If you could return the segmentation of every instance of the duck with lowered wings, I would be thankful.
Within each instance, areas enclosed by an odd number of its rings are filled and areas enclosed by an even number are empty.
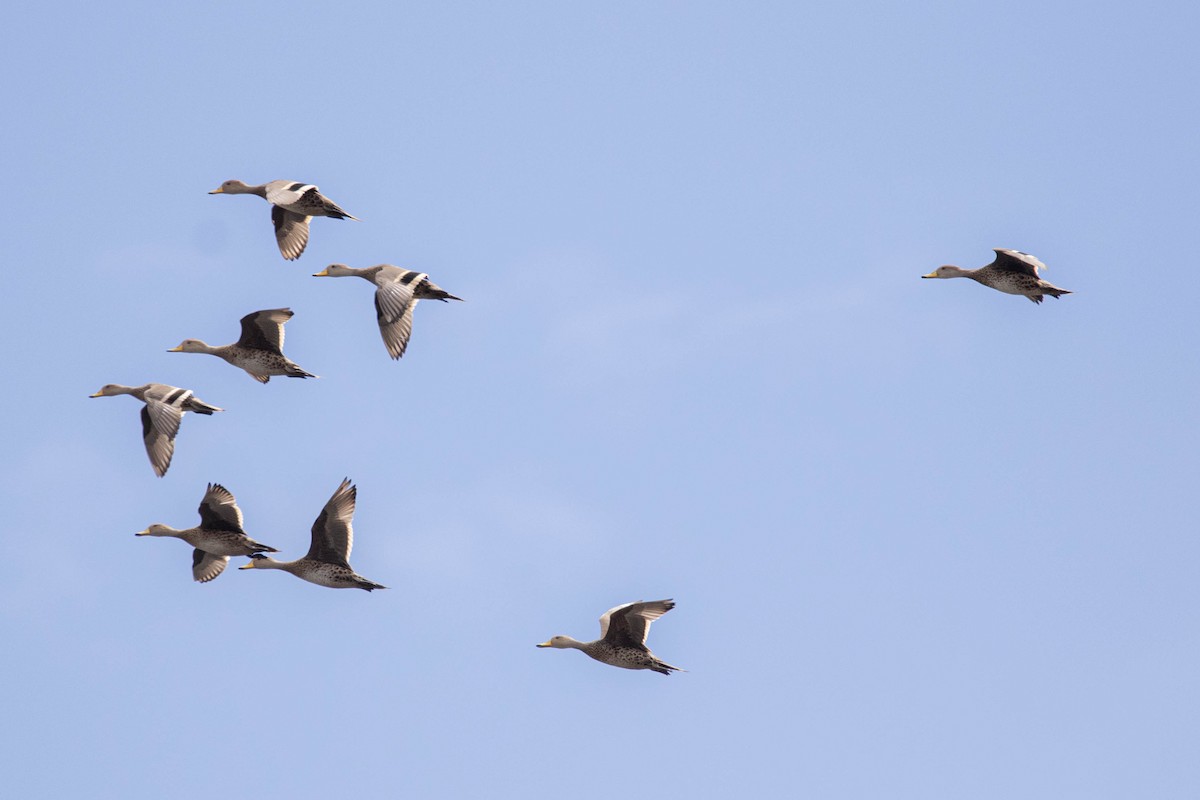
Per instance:
[[[303,254],[309,239],[309,222],[313,216],[358,220],[320,192],[317,186],[294,181],[276,180],[260,185],[249,185],[239,180],[227,180],[209,194],[252,194],[263,198],[271,204],[271,214],[279,250],[286,260],[296,260]]]
[[[374,300],[380,333],[390,356],[395,360],[401,358],[405,353],[412,330],[414,309],[420,299],[439,300],[443,302],[462,299],[447,292],[431,282],[426,274],[387,264],[382,264],[366,268],[353,268],[343,264],[331,264],[321,272],[314,274],[315,277],[333,277],[356,276],[369,281],[377,287]]]
[[[104,397],[124,394],[133,396],[145,404],[141,412],[141,416],[145,448],[155,474],[161,477],[165,475],[173,458],[174,442],[184,413],[188,411],[204,415],[210,415],[224,410],[205,402],[194,396],[192,390],[156,383],[151,383],[136,387],[110,383],[89,397]]]

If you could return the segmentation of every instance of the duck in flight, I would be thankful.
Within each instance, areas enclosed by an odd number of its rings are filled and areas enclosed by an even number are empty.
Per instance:
[[[296,378],[316,378],[283,355],[282,350],[285,335],[284,324],[295,315],[289,308],[255,311],[241,318],[241,335],[237,343],[213,347],[198,339],[187,339],[168,352],[206,353],[214,355],[243,370],[256,380],[264,384],[268,382],[271,376],[284,376]]]
[[[193,577],[195,581],[203,583],[213,580],[223,572],[231,556],[246,556],[263,552],[278,552],[275,548],[259,543],[247,536],[243,528],[243,516],[232,493],[219,484],[210,483],[199,506],[200,524],[193,528],[181,530],[159,523],[152,524],[135,535],[178,538],[193,546]]]
[[[89,397],[95,398],[125,394],[133,396],[146,404],[141,411],[141,418],[145,448],[155,474],[162,478],[166,473],[173,457],[174,443],[184,412],[189,411],[204,415],[211,415],[224,410],[204,402],[195,396],[191,390],[157,383],[151,383],[136,387],[110,383]]]
[[[297,260],[305,250],[309,237],[309,223],[312,217],[317,216],[357,220],[320,192],[317,186],[294,181],[278,180],[259,185],[249,185],[239,180],[227,180],[208,194],[254,194],[267,200],[272,206],[271,213],[278,246],[283,257],[288,260]]]
[[[1041,279],[1038,273],[1039,269],[1046,269],[1045,264],[1030,254],[1011,249],[995,248],[996,257],[989,265],[976,269],[964,269],[951,265],[941,266],[921,278],[947,278],[966,277],[1004,293],[1027,296],[1032,302],[1040,304],[1047,295],[1055,298],[1072,292],[1055,286]]]
[[[348,562],[353,544],[352,518],[356,507],[356,488],[349,479],[345,479],[326,504],[312,527],[310,549],[304,558],[282,563],[260,553],[250,555],[251,561],[238,569],[278,569],[315,584],[332,588],[359,588],[368,591],[388,588],[354,573]]]
[[[354,268],[341,264],[331,264],[321,272],[314,274],[315,277],[333,277],[356,276],[371,282],[377,287],[374,298],[377,320],[382,338],[392,359],[397,360],[404,355],[412,330],[414,309],[420,299],[439,300],[443,302],[463,299],[450,294],[430,281],[427,274],[387,264],[382,264],[365,268]]]
[[[676,606],[672,599],[656,601],[628,603],[611,609],[600,618],[601,638],[590,642],[581,642],[562,634],[536,646],[542,648],[578,649],[594,659],[613,666],[634,670],[648,669],[668,676],[673,671],[684,671],[658,659],[645,645],[650,624]]]

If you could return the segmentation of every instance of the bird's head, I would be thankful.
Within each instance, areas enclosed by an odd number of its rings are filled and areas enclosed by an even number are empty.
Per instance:
[[[335,277],[350,276],[356,274],[353,269],[344,264],[336,263],[328,266],[320,272],[313,275],[315,277]]]
[[[203,340],[193,339],[186,339],[177,346],[166,352],[189,352],[193,353],[200,352],[204,352],[210,348]]]

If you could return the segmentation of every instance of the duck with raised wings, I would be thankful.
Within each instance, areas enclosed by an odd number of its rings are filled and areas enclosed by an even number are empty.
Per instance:
[[[211,346],[199,339],[187,339],[168,352],[206,353],[214,355],[243,370],[256,380],[264,384],[268,382],[271,376],[285,376],[295,378],[314,378],[318,376],[307,372],[283,355],[282,350],[285,337],[284,324],[295,315],[289,308],[262,310],[250,313],[241,319],[241,335],[237,343],[220,346]]]
[[[645,643],[651,623],[675,607],[674,600],[667,600],[628,603],[609,610],[600,618],[601,638],[590,642],[580,642],[569,636],[559,635],[535,646],[543,648],[578,649],[594,659],[613,666],[634,670],[649,669],[668,676],[672,671],[684,671],[660,660],[646,647]]]
[[[304,558],[293,561],[281,562],[261,554],[251,554],[251,561],[238,569],[278,569],[315,584],[332,588],[359,588],[368,591],[388,588],[358,575],[350,566],[349,559],[353,544],[352,518],[356,507],[356,487],[346,478],[326,504],[312,527],[310,549]]]
[[[1046,295],[1056,298],[1073,292],[1055,286],[1041,279],[1037,271],[1046,268],[1045,264],[1030,254],[1011,249],[995,248],[996,258],[989,265],[973,270],[950,265],[941,266],[929,274],[923,275],[922,278],[949,278],[966,277],[1004,293],[1027,296],[1032,302],[1040,304]]]
[[[213,580],[223,572],[231,556],[247,556],[264,552],[278,552],[275,548],[256,542],[247,535],[243,528],[243,516],[232,493],[219,484],[209,483],[199,507],[200,523],[197,527],[180,530],[164,524],[156,523],[137,533],[136,536],[171,537],[183,540],[194,548],[192,569],[194,581],[204,583]]]

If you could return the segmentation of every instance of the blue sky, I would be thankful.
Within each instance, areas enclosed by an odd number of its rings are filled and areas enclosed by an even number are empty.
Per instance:
[[[3,65],[5,223],[3,475],[8,559],[1,594],[4,783],[17,797],[300,797],[345,790],[392,797],[610,797],[614,784],[661,797],[984,798],[1196,797],[1197,740],[1196,344],[1197,12],[1190,4],[700,3],[298,4],[44,5],[7,16]],[[298,558],[319,509],[345,475],[360,487],[353,564],[388,592],[333,592],[275,573],[229,571],[210,585],[191,583],[187,545],[132,536],[153,521],[189,527],[208,481],[235,493],[252,536]],[[532,646],[557,633],[594,638],[600,613],[623,602],[667,597],[679,605],[651,629],[650,647],[689,672],[663,678]],[[394,364],[378,339],[368,284],[309,277],[331,262],[415,267],[466,303],[420,305],[408,354]],[[295,263],[280,259],[262,200],[206,194],[225,179],[313,181],[362,223],[315,219],[308,251]],[[291,306],[286,353],[321,380],[256,382],[217,358],[165,353],[185,337],[232,342],[244,313]],[[226,413],[185,419],[170,473],[155,479],[142,449],[134,400],[86,398],[106,382],[185,385]],[[938,264],[984,265],[995,246],[1031,251],[1050,266],[1045,278],[1076,293],[1040,306],[969,283],[918,280]]]

